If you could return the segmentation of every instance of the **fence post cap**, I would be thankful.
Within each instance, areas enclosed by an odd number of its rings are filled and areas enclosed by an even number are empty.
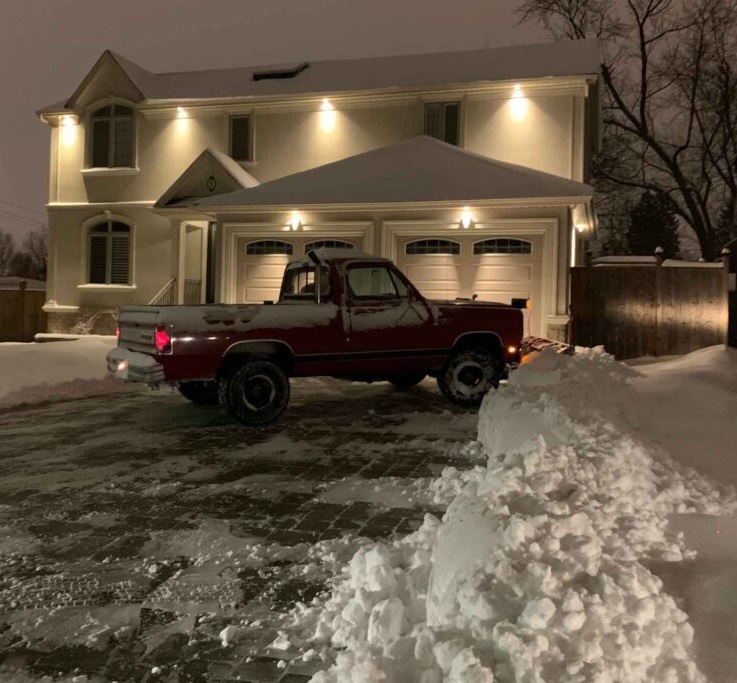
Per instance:
[[[702,255],[698,260],[699,263],[703,263],[707,261],[706,260]]]
[[[724,247],[721,252],[721,256],[725,257],[731,255],[731,251],[729,248],[725,247]]]
[[[656,256],[664,254],[664,250],[661,246],[657,246],[659,247],[656,247],[655,252],[654,252]]]

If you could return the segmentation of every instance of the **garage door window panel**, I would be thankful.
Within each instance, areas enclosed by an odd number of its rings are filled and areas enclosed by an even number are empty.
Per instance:
[[[311,250],[326,248],[345,249],[355,250],[355,245],[351,243],[340,240],[335,240],[327,239],[325,240],[321,240],[310,242],[305,245],[305,253]]]
[[[261,240],[263,241],[252,242],[246,245],[246,255],[267,255],[271,254],[292,255],[294,247],[291,243],[275,240]]]
[[[442,254],[446,255],[460,255],[461,249],[460,243],[451,240],[433,239],[410,241],[405,246],[405,255],[412,255]]]
[[[532,254],[532,243],[528,241],[524,240],[509,238],[493,238],[474,243],[473,248],[473,252],[475,256],[493,254],[499,255],[512,254]]]

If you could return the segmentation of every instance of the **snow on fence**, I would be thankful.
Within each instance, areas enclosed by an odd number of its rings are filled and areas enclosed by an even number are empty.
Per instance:
[[[729,254],[727,251],[721,262],[711,263],[663,260],[661,252],[652,257],[610,257],[593,260],[587,253],[586,266],[571,268],[571,344],[583,346],[605,346],[606,350],[621,359],[649,356],[681,355],[704,347],[727,343]]]
[[[0,342],[32,342],[35,334],[46,330],[46,315],[42,309],[45,302],[46,292],[44,291],[26,289],[22,280],[17,289],[0,289]]]

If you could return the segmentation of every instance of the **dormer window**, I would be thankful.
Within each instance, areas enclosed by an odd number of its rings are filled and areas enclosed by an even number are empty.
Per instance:
[[[135,156],[135,123],[133,110],[129,107],[117,104],[113,104],[100,108],[93,112],[90,118],[90,129],[91,137],[89,151],[91,168],[129,168],[134,166]]]

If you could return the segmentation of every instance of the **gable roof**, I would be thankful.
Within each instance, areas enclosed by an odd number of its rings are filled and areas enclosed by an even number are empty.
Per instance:
[[[206,148],[187,168],[154,205],[155,209],[175,206],[188,205],[196,198],[207,198],[241,189],[254,187],[259,185],[258,181],[229,156],[217,150]],[[212,188],[207,182],[212,179]]]
[[[150,101],[219,98],[247,98],[336,93],[399,88],[420,88],[494,81],[512,81],[536,78],[597,75],[601,62],[598,43],[595,39],[445,52],[342,60],[313,61],[301,70],[302,63],[183,72],[153,73],[109,50],[105,52],[64,107],[71,108],[81,89],[103,59],[112,59],[126,74],[145,99]],[[262,78],[265,72],[291,71],[298,71],[293,78]],[[39,110],[39,114],[64,111],[52,106]]]
[[[190,206],[204,207],[271,206],[303,207],[313,205],[358,204],[376,204],[451,201],[465,202],[500,199],[571,198],[584,200],[593,196],[594,190],[589,185],[521,166],[499,161],[470,152],[427,136],[419,136],[394,145],[370,151],[315,168],[267,182],[256,187],[191,202]]]

